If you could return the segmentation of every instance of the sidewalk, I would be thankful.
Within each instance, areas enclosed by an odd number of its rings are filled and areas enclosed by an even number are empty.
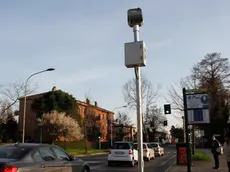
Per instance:
[[[191,172],[228,172],[228,169],[227,164],[225,160],[225,156],[223,155],[221,156],[220,157],[220,168],[218,170],[214,169],[211,168],[214,166],[214,162],[213,161],[211,162],[199,162],[197,161],[193,162],[193,166],[191,166]],[[175,165],[171,167],[167,172],[187,172],[187,166],[179,166]],[[207,152],[211,157],[211,155],[212,154],[208,153],[208,150],[204,150],[204,152]]]

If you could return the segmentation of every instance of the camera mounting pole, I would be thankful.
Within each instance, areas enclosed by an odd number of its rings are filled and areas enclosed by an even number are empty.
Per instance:
[[[139,41],[139,29],[143,24],[143,20],[142,11],[139,7],[134,9],[129,9],[128,12],[128,25],[133,28],[134,36],[134,42],[129,43],[125,43],[125,64],[127,68],[134,68],[136,79],[136,93],[137,101],[136,99],[137,113],[137,123],[138,143],[138,172],[144,172],[143,148],[143,121],[142,114],[141,83],[141,74],[140,67],[145,66],[146,64],[146,57],[145,53],[146,51],[145,44],[143,41]]]

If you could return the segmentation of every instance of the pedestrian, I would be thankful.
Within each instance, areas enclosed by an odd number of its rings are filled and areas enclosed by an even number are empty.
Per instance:
[[[220,153],[218,151],[217,153],[217,148],[221,147],[220,146],[220,143],[219,142],[213,134],[212,139],[211,152],[212,152],[214,160],[215,166],[214,165],[213,169],[219,169],[219,157]]]
[[[228,171],[230,172],[230,133],[228,133],[228,135],[227,133],[225,137],[224,148],[224,152],[228,167]]]

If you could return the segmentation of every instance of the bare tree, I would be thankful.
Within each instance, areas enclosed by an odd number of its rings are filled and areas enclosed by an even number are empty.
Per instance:
[[[166,98],[166,101],[170,102],[172,106],[172,109],[177,111],[182,114],[183,114],[184,108],[183,101],[183,97],[182,90],[183,88],[190,89],[195,89],[199,87],[199,83],[197,79],[192,75],[191,75],[184,78],[180,79],[180,81],[171,86],[168,90],[168,98]]]
[[[163,109],[159,108],[155,105],[150,107],[148,112],[145,116],[145,120],[144,121],[146,127],[151,130],[154,131],[154,130],[163,131],[164,129],[163,123],[166,119],[165,115],[163,115],[162,110]]]
[[[130,126],[132,126],[133,125],[131,119],[131,118],[127,113],[123,112],[118,112],[115,118],[115,123],[119,125]]]
[[[131,118],[127,113],[123,112],[118,112],[115,119],[116,134],[114,135],[116,135],[116,139],[119,140],[123,140],[125,136],[126,136],[130,133],[130,129],[132,129],[132,125],[133,126]]]
[[[230,80],[230,65],[228,59],[229,58],[222,58],[220,53],[212,53],[205,55],[205,56],[203,60],[202,60],[193,67],[193,71],[192,72],[195,78],[197,78],[200,82],[202,84],[206,83],[208,84],[212,84],[212,89],[214,89],[214,87],[223,85],[228,88],[229,88]],[[216,81],[215,83],[210,83],[213,82]]]
[[[170,97],[165,99],[172,105],[172,109],[177,111],[179,113],[172,114],[175,118],[181,121],[182,119],[183,121],[183,129],[185,125],[184,116],[184,110],[183,95],[182,90],[183,88],[190,89],[197,89],[199,86],[199,82],[197,78],[196,78],[193,73],[192,75],[186,77],[181,79],[177,84],[176,82],[174,86],[173,84],[168,91],[168,96]],[[186,137],[185,134],[185,129],[184,131],[184,142]]]
[[[142,103],[143,111],[142,110],[143,118],[144,120],[144,114],[145,116],[148,112],[148,109],[155,103],[158,95],[158,89],[156,90],[153,89],[153,87],[152,83],[148,80],[146,78],[143,74],[142,76],[141,79],[141,89]],[[131,79],[124,84],[123,89],[123,93],[125,102],[126,102],[131,109],[135,109],[137,104],[136,85],[136,81],[135,79]],[[146,139],[148,142],[148,136],[146,128],[143,121],[143,128],[146,135]]]
[[[193,69],[192,74],[193,72],[195,79],[196,77],[199,81],[199,86],[201,89],[205,89],[208,93],[210,98],[209,104],[210,104],[209,108],[210,118],[210,125],[201,127],[205,132],[207,136],[211,136],[214,132],[217,133],[223,133],[224,129],[224,127],[227,127],[227,122],[230,112],[229,105],[230,83],[230,66],[228,58],[223,58],[220,53],[209,53],[211,54],[206,54],[203,59],[194,66]]]
[[[15,82],[4,86],[1,86],[0,89],[0,104],[6,101],[9,102],[6,104],[8,105],[3,108],[0,115],[1,117],[9,108],[13,108],[17,103],[20,97],[24,96],[25,94],[27,95],[28,95],[34,92],[36,88],[34,86],[33,88],[27,85],[27,92],[25,93],[25,83],[18,81]]]
[[[12,119],[14,115],[14,113],[12,107],[9,107],[9,105],[10,105],[8,101],[5,100],[1,102],[0,107],[0,115],[1,113],[0,119],[0,123],[4,123],[6,124],[8,120]]]
[[[154,91],[152,84],[149,80],[146,79],[144,75],[143,75],[141,79],[141,90],[142,102],[142,106],[146,107],[146,108],[154,104],[156,100],[158,94],[158,90]],[[125,102],[127,103],[130,108],[135,109],[136,107],[137,102],[136,87],[136,79],[131,79],[124,84],[123,89],[123,93]]]
[[[210,105],[210,122],[211,120],[210,126],[204,126],[200,125],[205,131],[209,135],[214,132],[222,133],[222,127],[228,118],[229,113],[229,99],[230,77],[230,67],[229,63],[228,58],[222,58],[220,53],[212,53],[206,55],[201,61],[194,65],[191,71],[191,75],[186,78],[181,80],[178,85],[176,83],[177,88],[173,85],[169,90],[169,96],[170,100],[168,101],[172,104],[172,108],[178,110],[182,112],[184,108],[183,106],[182,89],[184,87],[188,89],[202,89],[206,90],[211,98]],[[216,122],[220,120],[222,122]]]

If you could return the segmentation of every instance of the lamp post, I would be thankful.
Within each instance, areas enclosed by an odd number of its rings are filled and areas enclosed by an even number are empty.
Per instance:
[[[41,73],[50,71],[54,71],[56,69],[52,68],[47,68],[49,69],[44,70],[34,73],[28,77],[25,83],[24,98],[24,105],[23,120],[23,124],[22,131],[23,129],[22,134],[22,143],[26,142],[25,141],[25,128],[26,112],[26,108],[27,92],[27,85],[30,78]]]
[[[111,130],[111,148],[113,145],[113,121],[112,114],[110,120],[111,126],[110,124]],[[115,108],[112,110],[113,112],[118,109],[125,108],[128,106],[126,105],[122,106],[120,106]]]

